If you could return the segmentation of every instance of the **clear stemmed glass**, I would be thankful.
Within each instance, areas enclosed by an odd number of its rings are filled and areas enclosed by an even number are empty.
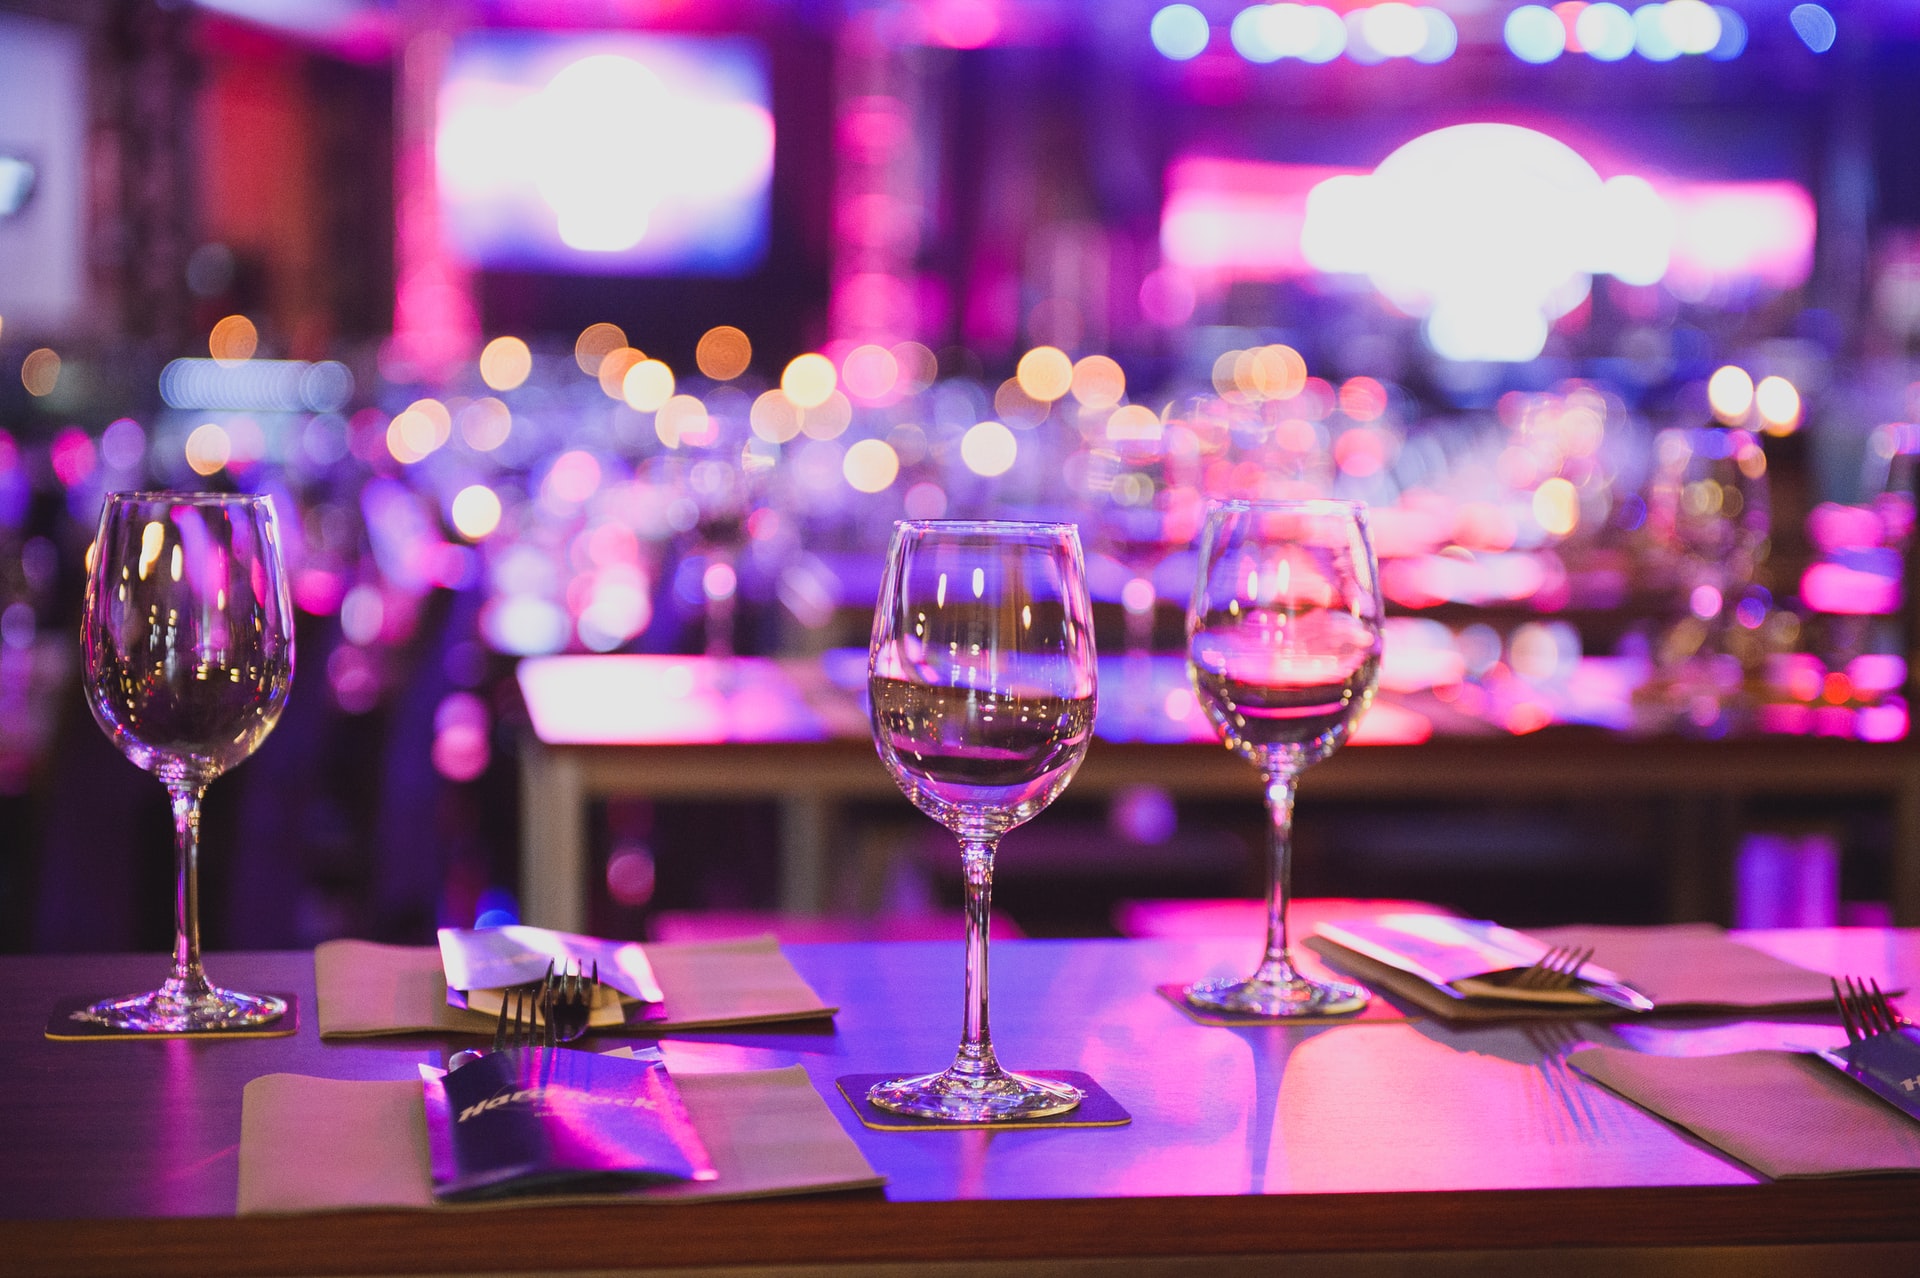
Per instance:
[[[1357,986],[1308,980],[1291,963],[1288,938],[1292,811],[1299,772],[1337,750],[1373,697],[1382,649],[1382,609],[1364,505],[1322,499],[1297,502],[1226,502],[1210,511],[1201,543],[1199,574],[1187,618],[1189,668],[1198,698],[1225,744],[1263,769],[1271,835],[1267,941],[1260,967],[1247,979],[1203,981],[1183,991],[1190,1005],[1208,1010],[1277,1017],[1336,1014],[1360,1010],[1369,994]]]
[[[172,976],[155,992],[97,1003],[84,1013],[90,1020],[137,1032],[182,1033],[264,1024],[285,1013],[283,1000],[220,989],[208,983],[200,961],[197,859],[201,796],[209,782],[250,755],[276,724],[290,689],[294,663],[292,618],[272,505],[268,497],[177,493],[115,493],[107,498],[90,558],[82,631],[85,689],[96,721],[131,762],[155,774],[169,789],[176,836],[175,946]]]
[[[982,1122],[1065,1112],[1084,1098],[1079,1088],[1009,1073],[996,1061],[988,1024],[988,930],[993,858],[1000,838],[1048,806],[1063,791],[1085,754],[1095,715],[1096,673],[1093,631],[1077,529],[1073,525],[1002,522],[916,521],[896,525],[876,610],[869,663],[873,732],[881,757],[906,796],[960,839],[966,888],[965,1030],[954,1063],[942,1073],[878,1083],[867,1095],[873,1104],[896,1112],[957,1122]]]

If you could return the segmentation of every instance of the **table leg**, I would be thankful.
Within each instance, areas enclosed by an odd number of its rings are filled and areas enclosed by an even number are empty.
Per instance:
[[[523,746],[521,764],[521,914],[525,923],[566,931],[585,932],[588,919],[587,817],[583,779],[577,761],[530,739]]]
[[[825,912],[828,863],[828,835],[832,814],[830,803],[818,795],[791,795],[781,801],[780,909],[790,914],[817,916]]]

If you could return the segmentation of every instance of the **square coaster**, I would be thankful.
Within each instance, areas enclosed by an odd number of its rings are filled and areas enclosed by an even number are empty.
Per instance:
[[[105,1025],[86,1019],[78,1014],[111,995],[63,998],[57,1002],[45,1028],[45,1038],[56,1041],[112,1040],[141,1040],[171,1038],[212,1039],[268,1038],[292,1036],[298,1030],[298,1006],[295,994],[278,991],[266,992],[284,1001],[287,1009],[283,1015],[268,1024],[183,1033],[135,1032]]]
[[[1115,1127],[1130,1124],[1132,1116],[1104,1088],[1084,1072],[1052,1070],[1018,1070],[1020,1074],[1042,1080],[1067,1083],[1085,1091],[1085,1098],[1076,1108],[1065,1113],[1033,1118],[983,1123],[957,1123],[898,1114],[873,1106],[866,1098],[868,1090],[876,1084],[911,1075],[903,1072],[844,1076],[836,1080],[837,1089],[867,1128],[882,1131],[908,1131],[931,1130],[948,1131],[1104,1127]]]
[[[1365,1007],[1358,1012],[1345,1014],[1277,1017],[1196,1009],[1187,1003],[1183,995],[1186,983],[1170,983],[1156,986],[1156,991],[1198,1024],[1214,1027],[1232,1028],[1295,1025],[1319,1026],[1352,1023],[1382,1023],[1405,1022],[1414,1019],[1375,990]]]

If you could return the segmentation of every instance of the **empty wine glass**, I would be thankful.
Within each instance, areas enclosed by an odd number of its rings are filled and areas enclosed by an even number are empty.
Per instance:
[[[988,1022],[988,932],[993,858],[999,839],[1049,805],[1066,786],[1085,754],[1095,715],[1096,673],[1093,631],[1077,530],[1068,524],[918,521],[897,524],[879,596],[870,652],[869,685],[874,735],[881,757],[907,797],[959,837],[966,885],[965,1029],[954,1063],[941,1073],[884,1082],[869,1089],[868,1101],[890,1111],[957,1122],[984,1122],[1065,1112],[1084,1099],[1079,1088],[1008,1073],[995,1058]]]
[[[137,1032],[182,1033],[264,1024],[285,1013],[284,1001],[211,986],[203,972],[199,950],[197,858],[201,798],[209,782],[250,755],[275,725],[290,690],[294,662],[292,618],[271,499],[263,496],[171,493],[115,493],[108,496],[91,552],[82,627],[85,687],[95,720],[132,762],[156,775],[168,788],[175,828],[175,944],[172,976],[155,992],[95,1004],[82,1015],[97,1022]]]
[[[1201,543],[1199,574],[1187,618],[1188,662],[1197,696],[1225,744],[1263,770],[1271,836],[1267,950],[1257,970],[1247,979],[1203,981],[1184,990],[1188,1004],[1206,1010],[1279,1017],[1346,1013],[1364,1008],[1369,994],[1355,985],[1311,981],[1294,969],[1288,941],[1292,811],[1299,772],[1337,750],[1374,695],[1382,648],[1382,608],[1364,506],[1354,502],[1320,500],[1295,502],[1226,502],[1210,511]]]

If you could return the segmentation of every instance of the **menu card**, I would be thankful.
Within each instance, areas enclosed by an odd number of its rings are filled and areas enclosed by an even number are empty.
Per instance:
[[[658,1052],[628,1057],[604,1056],[572,1049],[535,1047],[492,1052],[447,1074],[422,1066],[434,1196],[451,1201],[545,1192],[592,1192],[661,1181],[712,1180],[717,1175]]]

